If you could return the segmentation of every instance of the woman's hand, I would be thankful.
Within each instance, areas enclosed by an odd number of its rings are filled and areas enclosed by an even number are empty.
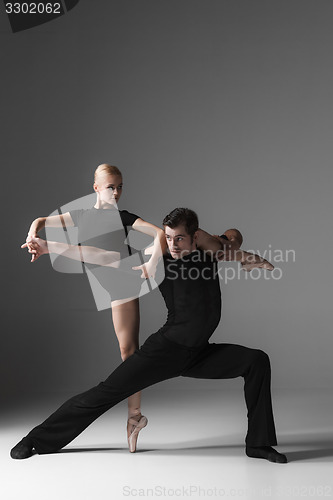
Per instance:
[[[33,245],[30,245],[30,243],[33,239],[38,238],[37,232],[31,233],[30,232],[27,234],[25,248],[26,246],[28,250],[31,255],[32,253],[31,262],[33,262],[37,259],[35,249],[34,251]],[[20,248],[24,248],[23,244]]]
[[[156,267],[157,267],[156,263],[151,263],[153,262],[149,261],[144,264],[139,266],[132,267],[133,270],[140,270],[142,271],[141,278],[147,278],[145,279],[151,278],[155,278],[156,271]]]
[[[36,221],[33,221],[33,222],[30,227],[29,231],[26,238],[26,244],[21,246],[21,248],[27,247],[28,251],[32,254],[31,261],[32,262],[37,259],[35,250],[34,249],[32,245],[30,245],[30,243],[33,239],[38,238],[38,235],[36,229]]]
[[[27,248],[28,252],[32,254],[31,261],[32,262],[33,262],[38,259],[41,255],[49,253],[48,250],[47,242],[44,240],[40,238],[36,237],[32,238],[28,238],[30,239],[25,243],[21,245],[21,248]]]
[[[38,236],[36,232],[30,232],[27,234],[26,241],[28,244],[29,242],[30,241],[34,238],[37,238]]]

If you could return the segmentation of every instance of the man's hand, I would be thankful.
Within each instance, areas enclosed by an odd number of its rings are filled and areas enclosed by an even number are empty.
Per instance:
[[[132,267],[133,270],[138,270],[142,271],[141,278],[147,278],[145,279],[151,278],[155,278],[156,270],[156,264],[152,263],[149,261],[143,265]]]
[[[222,251],[217,252],[217,260],[222,261],[239,261],[241,264],[243,270],[249,272],[253,269],[260,268],[271,271],[275,268],[270,262],[256,254],[251,253],[243,250],[238,249],[239,240],[235,243],[231,240],[230,248],[226,248]],[[216,238],[224,245],[227,246],[228,239],[226,240],[217,235],[212,235]]]
[[[275,268],[274,267],[270,262],[256,254],[252,254],[244,251],[243,253],[244,255],[243,259],[241,261],[242,269],[245,271],[249,272],[253,269],[256,268],[260,268],[265,269],[271,271]]]
[[[48,250],[47,242],[44,240],[40,238],[36,237],[30,237],[32,238],[27,239],[26,243],[22,244],[20,248],[27,248],[28,252],[32,254],[31,261],[32,262],[33,262],[38,259],[41,255],[49,253]]]

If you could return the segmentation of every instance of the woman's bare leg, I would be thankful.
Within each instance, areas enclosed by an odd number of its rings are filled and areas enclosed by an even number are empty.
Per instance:
[[[121,356],[123,361],[133,354],[135,350],[139,347],[139,328],[140,322],[139,299],[133,299],[128,301],[118,300],[111,302],[113,323],[119,344]],[[142,417],[141,412],[141,391],[131,395],[128,399],[128,415],[127,434],[128,438],[135,429],[134,421],[139,422]]]

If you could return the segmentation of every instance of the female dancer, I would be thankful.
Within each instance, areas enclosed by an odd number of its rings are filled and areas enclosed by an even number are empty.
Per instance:
[[[93,265],[94,260],[89,259],[91,252],[83,254],[87,266],[106,290],[110,293],[113,324],[118,341],[122,360],[127,359],[139,346],[139,291],[144,278],[154,277],[157,263],[164,250],[166,244],[163,230],[124,210],[118,210],[116,205],[121,197],[123,186],[122,174],[117,167],[106,164],[100,164],[95,171],[93,187],[97,195],[96,204],[89,210],[75,210],[58,215],[37,218],[32,223],[28,232],[26,243],[21,247],[27,247],[32,255],[31,262],[38,258],[29,244],[44,226],[51,227],[65,227],[78,226],[79,243],[89,247],[82,247],[82,251],[86,248],[118,251],[122,257],[127,256],[132,252],[124,242],[127,235],[126,227],[130,226],[136,230],[154,237],[154,243],[151,249],[151,256],[148,262],[133,269],[142,271],[141,278],[138,273],[123,273],[119,280],[119,271],[110,267],[104,267]],[[141,414],[141,392],[137,392],[128,398],[128,410],[127,431],[128,443],[130,452],[135,452],[138,435],[139,431],[147,425],[147,418]],[[116,228],[112,227],[113,221],[119,221],[119,215],[123,226],[119,231],[119,223]],[[133,279],[133,274],[138,276]]]

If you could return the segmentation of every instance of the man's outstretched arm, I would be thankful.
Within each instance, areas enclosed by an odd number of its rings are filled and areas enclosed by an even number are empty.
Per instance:
[[[197,247],[212,254],[219,261],[237,261],[241,263],[242,267],[245,271],[250,271],[254,268],[260,267],[269,270],[273,270],[274,266],[265,259],[256,254],[251,253],[240,249],[243,242],[242,234],[238,230],[233,228],[234,229],[229,229],[221,236],[211,235],[200,228],[197,233]]]
[[[242,236],[240,232],[234,229],[228,230],[224,233],[225,238],[214,235],[212,235],[205,231],[199,228],[196,234],[196,243],[198,248],[207,252],[211,253],[219,260],[224,260],[224,256],[229,255],[235,257],[235,258],[229,260],[240,260],[240,254],[237,253],[241,245],[243,240]]]

